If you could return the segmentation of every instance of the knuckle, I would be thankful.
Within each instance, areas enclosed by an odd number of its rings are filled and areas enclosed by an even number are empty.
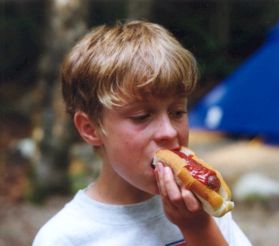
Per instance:
[[[174,203],[178,203],[182,201],[182,199],[181,195],[177,193],[178,194],[172,194],[170,198],[170,200]]]
[[[200,204],[198,200],[190,190],[184,189],[182,191],[182,196],[186,206],[190,212],[196,212],[196,211],[200,210]]]
[[[182,189],[182,196],[184,200],[186,200],[194,198],[194,197],[193,193],[189,190],[185,189]]]

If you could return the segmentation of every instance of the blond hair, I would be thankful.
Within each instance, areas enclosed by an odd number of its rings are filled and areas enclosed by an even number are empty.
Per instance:
[[[68,112],[73,116],[76,111],[80,110],[90,115],[94,121],[101,123],[102,107],[107,107],[120,106],[130,101],[144,99],[148,97],[173,96],[186,96],[192,92],[197,80],[197,68],[196,61],[191,52],[183,48],[181,44],[175,39],[173,35],[160,25],[142,21],[131,21],[123,24],[119,22],[113,26],[104,25],[94,29],[78,42],[67,56],[62,66],[61,75],[63,96],[65,101]]]

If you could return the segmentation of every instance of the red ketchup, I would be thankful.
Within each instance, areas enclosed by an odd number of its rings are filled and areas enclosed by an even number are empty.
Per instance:
[[[187,156],[187,155],[179,151],[175,150],[172,151],[175,153],[185,160],[187,164],[185,166],[187,169],[195,179],[199,180],[199,181],[207,186],[211,189],[217,192],[219,191],[221,185],[219,180],[215,172],[203,166],[194,160],[192,155]]]

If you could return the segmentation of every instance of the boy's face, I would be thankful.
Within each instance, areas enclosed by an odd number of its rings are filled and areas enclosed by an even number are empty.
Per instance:
[[[147,101],[143,101],[131,103],[124,106],[111,109],[104,109],[103,116],[103,127],[106,132],[106,135],[101,135],[104,164],[120,178],[122,184],[133,187],[144,192],[154,194],[158,193],[153,169],[151,166],[153,156],[156,151],[161,148],[174,148],[183,145],[187,145],[188,141],[188,125],[186,109],[187,105],[186,99],[173,97],[168,99],[162,98],[154,98]]]

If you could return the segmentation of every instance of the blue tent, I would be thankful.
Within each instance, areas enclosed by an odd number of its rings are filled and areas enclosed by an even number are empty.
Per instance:
[[[199,128],[230,133],[261,136],[265,138],[279,143],[279,23],[267,34],[266,42],[229,77],[223,81],[201,100],[190,112],[189,119],[191,128]]]

